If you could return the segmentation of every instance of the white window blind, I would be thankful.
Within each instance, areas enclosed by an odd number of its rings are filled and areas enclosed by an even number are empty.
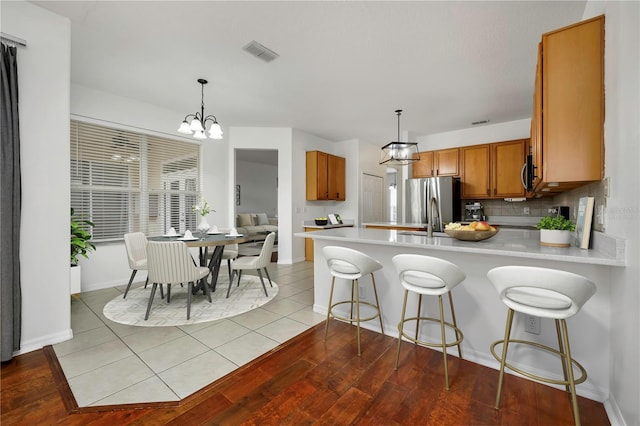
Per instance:
[[[148,235],[163,235],[172,227],[181,232],[187,229],[195,230],[197,218],[191,207],[198,201],[199,183],[200,147],[196,144],[71,120],[71,206],[77,214],[94,222],[93,241],[121,240],[127,232],[141,231]]]

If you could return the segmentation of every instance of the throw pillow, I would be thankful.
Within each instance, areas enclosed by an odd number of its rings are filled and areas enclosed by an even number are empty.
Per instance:
[[[259,213],[255,215],[255,221],[256,225],[268,225],[269,223],[269,221],[266,213]]]
[[[252,215],[250,214],[238,214],[238,218],[237,223],[238,221],[238,226],[244,227],[245,226],[253,226]]]

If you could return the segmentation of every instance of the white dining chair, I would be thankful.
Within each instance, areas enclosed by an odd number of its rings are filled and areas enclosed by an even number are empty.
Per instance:
[[[232,276],[231,263],[238,258],[239,252],[239,244],[231,244],[225,246],[222,256],[222,260],[226,260],[228,268],[229,280],[230,281],[232,280]]]
[[[147,270],[147,253],[146,249],[147,243],[147,239],[144,233],[139,232],[130,233],[124,234],[124,240],[129,266],[132,271],[130,278],[123,297],[125,299],[130,288],[134,278],[138,270]],[[148,276],[145,282],[145,288],[148,282]]]
[[[265,239],[260,254],[257,256],[250,256],[240,257],[231,263],[232,277],[229,282],[229,285],[227,293],[227,298],[229,297],[234,275],[237,273],[238,277],[237,285],[239,286],[243,270],[250,270],[254,269],[258,272],[266,297],[268,297],[267,289],[263,278],[262,271],[264,271],[268,279],[271,287],[273,285],[268,272],[267,267],[270,262],[276,234],[272,231]]]
[[[188,283],[187,290],[187,319],[190,319],[191,302],[193,291],[193,284],[198,281],[206,277],[210,272],[208,267],[196,266],[186,244],[180,241],[174,241],[162,242],[150,241],[147,245],[148,269],[149,281],[153,284],[145,317],[145,321],[148,319],[157,287],[167,284],[167,303],[170,303],[171,287],[172,284],[179,284]],[[212,302],[209,286],[205,283],[204,287],[210,303]]]

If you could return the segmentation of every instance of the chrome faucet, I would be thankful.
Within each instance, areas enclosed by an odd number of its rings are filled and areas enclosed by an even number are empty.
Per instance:
[[[429,238],[433,237],[433,228],[435,224],[433,218],[433,212],[434,214],[433,208],[435,203],[436,210],[436,214],[439,210],[438,202],[435,197],[431,197],[428,202],[427,215],[427,235]],[[438,219],[439,221],[439,214]]]

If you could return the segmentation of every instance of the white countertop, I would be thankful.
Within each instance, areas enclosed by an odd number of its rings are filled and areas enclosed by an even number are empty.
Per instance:
[[[402,231],[378,229],[356,228],[340,228],[302,233],[294,233],[295,236],[321,240],[340,241],[385,245],[401,246],[437,250],[538,259],[612,266],[625,266],[625,240],[596,232],[592,232],[593,248],[588,250],[580,249],[576,247],[560,248],[541,246],[539,242],[539,230],[501,229],[498,234],[489,239],[475,242],[460,241],[442,234],[430,238],[420,235],[406,235]]]

